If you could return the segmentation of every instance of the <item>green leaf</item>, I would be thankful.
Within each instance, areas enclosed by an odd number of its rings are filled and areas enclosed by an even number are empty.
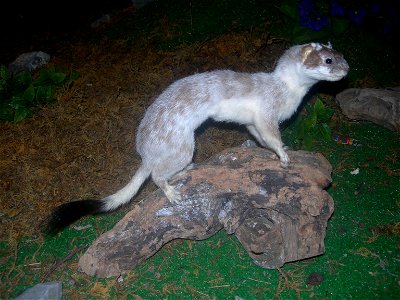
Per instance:
[[[20,94],[12,96],[11,101],[8,105],[14,109],[16,110],[22,107],[26,107],[26,102],[24,97],[23,94]]]
[[[285,15],[296,21],[299,20],[298,10],[297,9],[297,5],[293,5],[292,3],[285,2],[287,3],[283,3],[279,8],[280,11]]]
[[[8,69],[5,65],[0,65],[0,79],[9,80],[11,77],[10,73]]]
[[[305,106],[305,109],[308,115],[312,113],[314,109],[308,102]]]
[[[308,150],[311,150],[314,144],[314,140],[313,136],[309,135],[308,135],[304,137],[303,142],[304,147]]]
[[[31,103],[34,101],[35,97],[35,90],[32,84],[25,90],[25,91],[23,95],[23,98]]]
[[[326,106],[321,99],[321,98],[318,97],[314,105],[314,111],[316,112],[317,116],[319,122],[323,123],[327,122],[331,119],[334,112],[334,110]]]
[[[331,22],[332,30],[334,34],[339,36],[344,34],[347,30],[350,24],[349,20],[336,18],[332,18]]]
[[[330,108],[326,107],[324,110],[319,113],[318,118],[319,122],[324,123],[329,122],[329,121],[332,117],[334,113],[334,110]]]
[[[64,73],[55,73],[53,74],[52,75],[52,79],[51,77],[52,82],[56,85],[60,85],[65,79],[66,78],[66,74]]]
[[[299,139],[303,139],[305,132],[304,127],[305,127],[304,123],[304,119],[303,117],[299,117],[296,121],[295,123],[296,133]]]
[[[57,64],[54,68],[55,72],[58,73],[64,73],[64,71],[62,67],[58,65]]]
[[[31,109],[26,107],[21,107],[17,109],[16,110],[14,116],[14,122],[17,123],[21,121],[27,117],[31,115]]]
[[[306,133],[312,133],[314,130],[317,123],[317,115],[314,110],[310,115],[305,118],[304,123],[304,128]]]
[[[36,96],[36,100],[39,102],[43,102],[48,103],[53,101],[54,99],[55,89],[54,87],[49,85],[50,86],[39,86],[37,89]]]
[[[318,116],[325,110],[325,105],[322,101],[320,97],[318,97],[314,104],[314,110]]]
[[[14,120],[14,110],[9,107],[5,106],[1,107],[0,108],[0,119],[3,120],[8,121],[10,122]]]
[[[72,81],[73,81],[79,78],[80,77],[80,73],[76,71],[71,71],[71,73],[69,75],[69,80]]]
[[[27,71],[23,71],[19,73],[12,78],[12,82],[14,93],[14,94],[18,92],[23,92],[32,82],[32,78],[31,74]]]
[[[327,142],[331,140],[331,130],[329,126],[325,123],[323,123],[319,125],[319,130],[324,140]]]
[[[8,82],[6,80],[2,79],[0,79],[0,103],[4,103],[7,97],[8,87]]]
[[[53,78],[55,73],[55,69],[54,66],[49,66],[51,67],[39,69],[41,70],[39,72],[39,78],[33,82],[35,87],[51,84],[53,82]]]
[[[47,70],[49,73],[50,74],[57,72],[56,71],[56,69],[54,65],[49,65],[48,67],[43,70]]]

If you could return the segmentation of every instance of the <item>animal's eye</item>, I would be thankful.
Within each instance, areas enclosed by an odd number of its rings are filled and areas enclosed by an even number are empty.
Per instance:
[[[326,64],[332,64],[332,62],[333,62],[331,58],[328,58],[325,60]]]

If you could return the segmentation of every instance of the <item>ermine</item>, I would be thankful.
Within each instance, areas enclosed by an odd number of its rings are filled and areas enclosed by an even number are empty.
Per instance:
[[[305,95],[313,85],[319,81],[338,81],[347,75],[349,67],[343,56],[332,48],[331,44],[310,43],[291,47],[281,56],[274,71],[270,73],[241,73],[228,70],[219,70],[196,74],[180,79],[172,84],[156,98],[146,111],[137,131],[136,140],[136,149],[142,160],[140,167],[127,185],[115,193],[100,200],[80,200],[60,205],[52,214],[48,224],[50,232],[56,232],[85,215],[112,211],[129,202],[149,176],[172,203],[178,203],[182,200],[179,191],[167,182],[170,178],[191,163],[195,145],[195,130],[205,121],[210,118],[218,121],[233,122],[245,125],[249,131],[262,146],[271,149],[278,155],[282,167],[287,167],[290,159],[284,149],[278,124],[294,115]]]

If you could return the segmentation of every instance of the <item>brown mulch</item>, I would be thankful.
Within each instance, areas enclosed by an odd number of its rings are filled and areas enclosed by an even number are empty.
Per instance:
[[[285,47],[284,41],[271,39],[267,34],[255,34],[247,32],[239,34],[228,34],[205,42],[182,46],[170,52],[158,50],[148,44],[148,40],[139,40],[131,47],[125,41],[105,39],[97,44],[81,42],[64,47],[52,55],[52,63],[79,71],[81,76],[73,85],[65,88],[58,93],[58,100],[56,104],[43,108],[32,117],[18,124],[0,123],[0,217],[1,223],[0,240],[10,242],[18,238],[38,235],[42,223],[53,208],[61,203],[85,197],[100,198],[114,192],[126,184],[141,160],[135,151],[135,131],[146,108],[165,87],[174,81],[192,73],[225,68],[248,72],[270,71]],[[241,128],[226,125],[218,126],[213,125],[204,130],[199,130],[195,160],[200,161],[226,148],[240,144],[250,136]],[[156,187],[151,183],[147,183],[138,199]]]

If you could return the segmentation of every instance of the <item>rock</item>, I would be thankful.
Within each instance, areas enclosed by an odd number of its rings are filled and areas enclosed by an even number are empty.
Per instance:
[[[303,151],[288,151],[292,163],[287,169],[283,169],[275,154],[265,149],[257,147],[237,147],[223,152],[200,164],[193,164],[191,168],[177,174],[170,182],[180,188],[183,199],[179,204],[170,203],[159,189],[136,206],[109,231],[103,234],[94,242],[80,259],[78,268],[89,275],[101,277],[117,276],[127,272],[154,254],[166,243],[177,238],[183,239],[204,240],[224,228],[228,234],[235,234],[256,264],[266,268],[277,268],[287,262],[299,260],[322,254],[324,250],[325,227],[333,211],[333,200],[324,189],[331,183],[331,165],[322,155]]]
[[[61,299],[62,295],[62,286],[61,282],[50,282],[46,283],[38,284],[27,290],[20,295],[15,298],[15,300],[56,300]]]
[[[400,132],[400,87],[390,89],[374,89],[370,88],[362,89],[357,89],[353,88],[345,90],[337,95],[336,97],[344,114],[350,119],[365,120],[370,121],[383,126],[393,131]]]
[[[91,28],[97,28],[111,22],[111,18],[109,14],[106,14],[104,15],[93,22],[90,25]]]
[[[152,0],[132,0],[132,3],[134,7],[139,9],[140,8],[141,8],[150,2],[154,1]]]
[[[50,55],[41,51],[37,51],[39,52],[34,52],[24,53],[19,56],[18,56],[16,60],[9,64],[9,71],[14,75],[22,71],[31,71],[36,69],[48,63],[50,59]]]

